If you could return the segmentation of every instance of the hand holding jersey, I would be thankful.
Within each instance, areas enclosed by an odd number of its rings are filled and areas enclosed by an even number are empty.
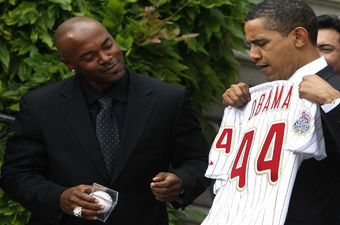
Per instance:
[[[320,77],[316,75],[309,75],[304,77],[303,78],[303,79],[301,83],[300,82],[299,91],[300,97],[303,98],[307,99],[310,101],[321,105],[330,104],[337,99],[340,98],[340,92],[331,86],[330,84]],[[314,90],[318,90],[317,92]]]
[[[227,89],[223,95],[223,104],[226,106],[231,106],[236,108],[240,108],[244,106],[245,104],[251,100],[251,98],[249,92],[249,88],[248,84],[241,82],[240,83],[231,85],[229,89]]]

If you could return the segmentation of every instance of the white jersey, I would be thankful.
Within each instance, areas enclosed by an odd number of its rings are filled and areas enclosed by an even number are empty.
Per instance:
[[[216,194],[213,204],[208,215],[202,224],[207,225],[279,225],[284,224],[287,212],[292,189],[297,172],[302,160],[313,157],[320,160],[326,157],[319,107],[307,100],[299,98],[298,89],[298,81],[273,81],[250,88],[250,92],[252,100],[241,110],[230,107],[226,107],[219,132],[211,148],[208,168],[206,172],[206,177],[216,179],[214,190]]]

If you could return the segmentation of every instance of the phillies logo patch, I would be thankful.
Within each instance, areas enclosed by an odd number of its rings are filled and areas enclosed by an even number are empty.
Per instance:
[[[293,127],[293,131],[298,135],[303,135],[307,133],[310,130],[311,126],[311,117],[308,112],[304,111],[303,111],[298,119],[294,122]]]

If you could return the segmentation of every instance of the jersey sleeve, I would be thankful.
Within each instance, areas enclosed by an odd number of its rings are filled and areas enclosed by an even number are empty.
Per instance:
[[[214,185],[214,193],[217,193],[218,189],[223,186],[228,180],[230,168],[229,168],[232,163],[233,157],[229,157],[234,147],[238,142],[238,135],[239,130],[240,122],[241,111],[235,108],[231,107],[227,107],[224,111],[224,115],[218,132],[212,145],[209,155],[209,164],[205,176],[211,179],[215,179],[216,181]]]
[[[324,159],[326,157],[325,146],[322,128],[320,108],[319,105],[313,103],[305,99],[300,99],[296,91],[294,98],[297,99],[296,106],[297,106],[289,115],[287,130],[287,138],[286,145],[283,147],[286,149],[302,155],[304,159],[313,158],[320,160]]]

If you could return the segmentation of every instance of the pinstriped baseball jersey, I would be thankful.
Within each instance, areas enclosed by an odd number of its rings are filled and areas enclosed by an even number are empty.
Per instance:
[[[230,107],[226,108],[219,132],[212,146],[209,157],[209,165],[205,175],[209,178],[216,179],[214,190],[216,194],[213,204],[208,215],[202,224],[208,225],[280,225],[284,223],[296,174],[302,160],[313,157],[320,160],[326,157],[319,107],[307,100],[299,98],[298,87],[299,81],[278,81],[270,82],[251,88],[250,92],[252,100],[241,110]]]

